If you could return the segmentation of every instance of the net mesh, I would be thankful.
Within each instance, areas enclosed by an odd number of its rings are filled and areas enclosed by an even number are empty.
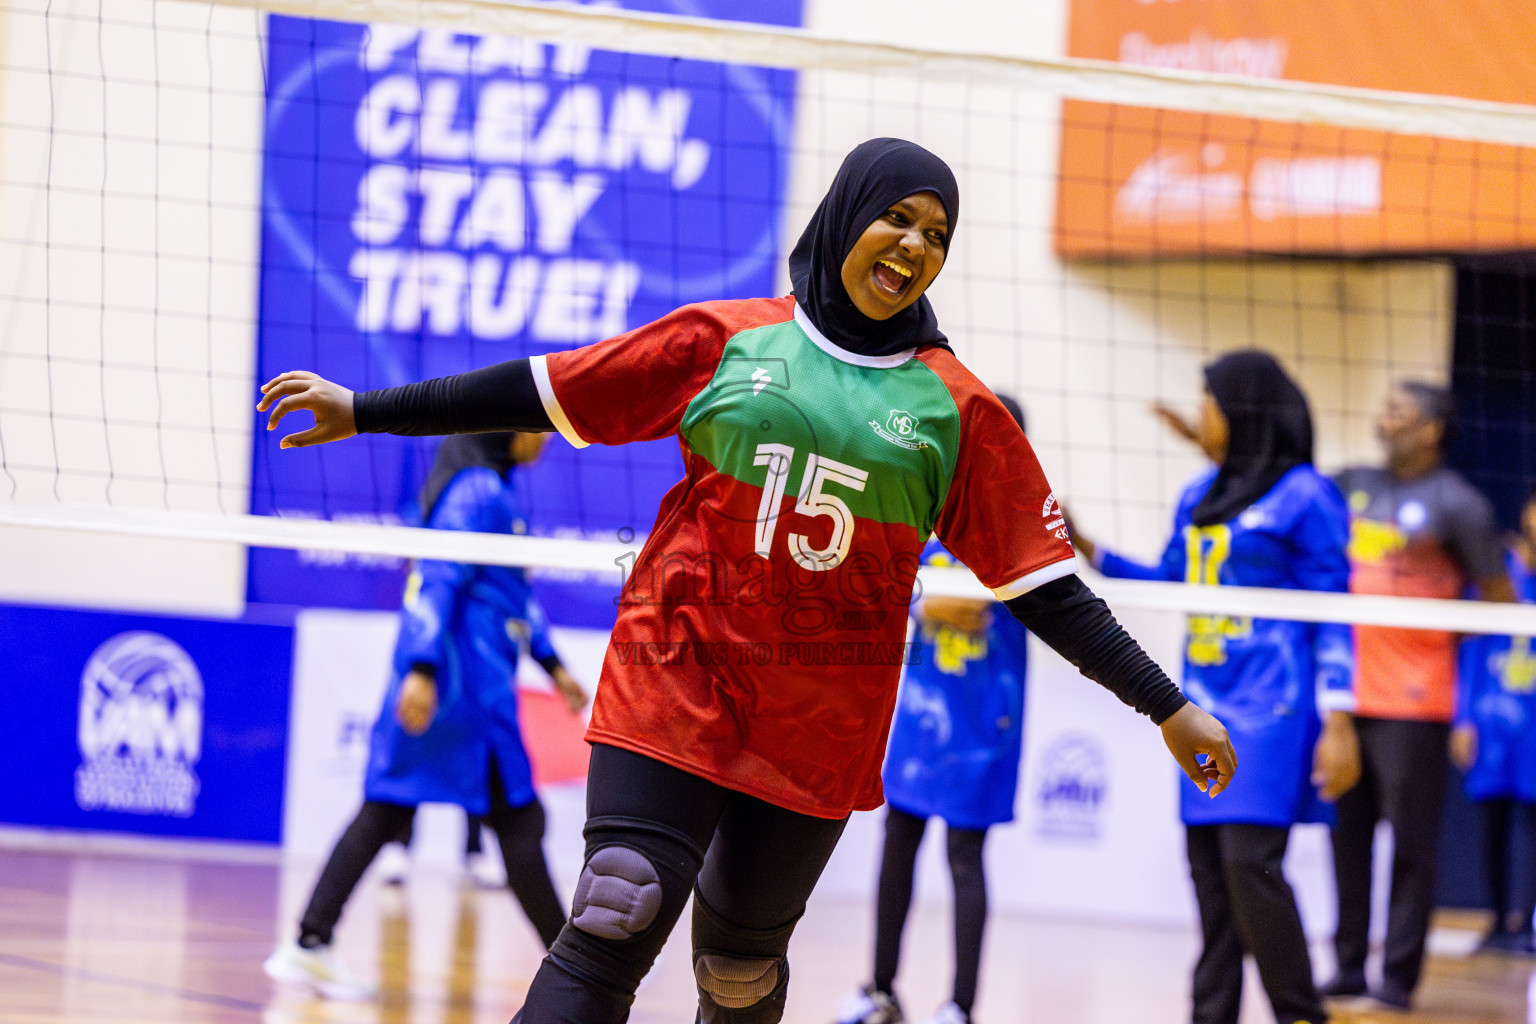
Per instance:
[[[455,537],[413,528],[431,442],[376,436],[317,451],[280,452],[251,412],[255,383],[282,369],[311,368],[356,388],[384,386],[592,341],[696,299],[786,292],[783,257],[850,146],[877,134],[911,138],[947,158],[963,185],[964,221],[932,299],[961,358],[984,380],[1021,400],[1046,471],[1081,523],[1115,546],[1150,555],[1164,540],[1174,498],[1203,461],[1148,410],[1155,402],[1193,413],[1206,361],[1230,348],[1261,347],[1277,354],[1312,398],[1322,468],[1380,461],[1372,426],[1383,394],[1403,377],[1452,382],[1464,404],[1459,464],[1487,463],[1481,478],[1510,526],[1536,471],[1528,430],[1535,379],[1525,353],[1530,307],[1517,298],[1523,268],[1502,255],[1475,267],[1452,253],[1530,245],[1526,148],[1536,141],[1531,108],[1067,59],[1032,60],[862,44],[787,28],[584,7],[525,4],[244,4],[122,0],[5,0],[0,200],[0,519],[31,537],[77,531],[251,547],[250,561],[220,584],[255,600],[387,606],[398,598],[402,560],[433,555],[543,567],[578,583],[640,542],[681,463],[671,442],[577,453],[558,440],[528,478],[530,537]],[[1380,598],[1295,597],[1104,582],[1117,603],[1400,624],[1435,623],[1469,631],[1536,631],[1526,612]],[[938,592],[977,592],[964,574],[933,574]],[[800,4],[783,1],[755,15],[791,26]]]

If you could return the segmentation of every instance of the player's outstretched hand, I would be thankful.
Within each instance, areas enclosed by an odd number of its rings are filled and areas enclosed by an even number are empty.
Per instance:
[[[308,410],[315,416],[314,427],[283,437],[280,443],[281,448],[308,446],[350,438],[356,434],[353,412],[353,392],[307,371],[290,371],[274,378],[260,388],[263,396],[257,407],[258,413],[271,409],[267,426],[268,431],[275,429],[286,415],[297,410]]]
[[[1196,786],[1213,798],[1229,786],[1237,767],[1237,759],[1226,730],[1220,722],[1190,701],[1161,725],[1164,741],[1177,762]]]
[[[1197,434],[1194,426],[1183,414],[1166,404],[1159,402],[1154,402],[1150,407],[1149,411],[1160,420],[1178,436],[1184,440],[1197,443]]]

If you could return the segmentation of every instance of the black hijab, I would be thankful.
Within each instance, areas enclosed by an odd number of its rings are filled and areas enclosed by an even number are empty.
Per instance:
[[[794,297],[814,325],[833,343],[846,350],[866,356],[889,355],[924,344],[948,345],[926,295],[884,322],[868,318],[855,307],[841,281],[841,269],[847,255],[863,231],[897,201],[920,192],[934,192],[944,206],[949,223],[946,251],[951,247],[959,215],[959,189],[952,171],[940,158],[914,143],[892,138],[876,138],[860,144],[847,156],[788,259]]]
[[[1306,396],[1271,355],[1254,349],[1227,354],[1204,368],[1205,384],[1228,422],[1229,435],[1228,452],[1212,485],[1192,512],[1192,522],[1199,527],[1228,522],[1266,494],[1291,468],[1313,462],[1313,429]]]
[[[509,445],[516,432],[498,432],[452,435],[445,439],[437,449],[432,466],[420,496],[421,515],[423,524],[429,522],[439,500],[453,478],[461,471],[475,467],[488,467],[504,478],[513,463]]]

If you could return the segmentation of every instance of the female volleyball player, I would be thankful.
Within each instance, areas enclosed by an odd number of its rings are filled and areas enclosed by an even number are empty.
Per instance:
[[[1027,635],[1022,625],[995,602],[929,596],[913,608],[920,647],[902,679],[883,774],[887,811],[877,894],[874,970],[871,982],[845,1000],[838,1013],[838,1024],[897,1024],[904,1019],[894,988],[913,887],[916,857],[930,817],[943,819],[954,895],[954,971],[952,995],[927,1024],[969,1024],[975,1000],[988,903],[983,850],[989,827],[1012,820],[1022,748]],[[954,560],[938,541],[930,541],[922,555],[923,565],[954,565]],[[998,398],[1023,430],[1023,413],[1015,400],[1000,394]]]
[[[393,663],[394,672],[372,735],[365,784],[365,802],[332,851],[301,920],[297,941],[281,945],[263,965],[275,980],[306,985],[333,999],[365,998],[371,990],[330,954],[332,932],[355,885],[386,843],[399,837],[421,802],[453,802],[484,818],[499,838],[510,888],[548,948],[566,921],[541,849],[546,817],[535,792],[517,717],[516,667],[524,648],[544,667],[575,713],[585,705],[586,694],[559,661],[522,569],[427,560],[419,564],[408,582]],[[525,533],[527,516],[515,481],[515,467],[535,462],[548,439],[546,434],[497,432],[451,437],[438,448],[422,497],[423,518],[430,528],[495,533]]]
[[[1198,799],[1194,787],[1183,787],[1181,801],[1190,867],[1199,904],[1204,944],[1193,978],[1193,1024],[1238,1024],[1244,952],[1254,956],[1279,1024],[1325,1021],[1295,900],[1281,868],[1292,823],[1330,819],[1326,806],[1359,780],[1359,752],[1349,711],[1353,709],[1353,657],[1350,627],[1215,615],[1190,615],[1183,686],[1191,699],[1222,719],[1231,731],[1233,745],[1252,766],[1217,805]],[[1217,466],[1196,478],[1179,500],[1172,534],[1159,565],[1141,565],[1106,550],[1077,532],[1076,544],[1107,576],[1341,592],[1348,590],[1348,518],[1342,495],[1312,464],[1312,424],[1306,397],[1272,357],[1256,350],[1225,355],[1205,368],[1206,396],[1194,438]]]
[[[947,164],[904,140],[874,139],[851,152],[790,256],[793,296],[693,304],[610,341],[396,389],[358,394],[305,372],[282,374],[263,387],[270,428],[297,408],[315,413],[314,427],[283,439],[286,446],[336,441],[360,431],[418,434],[504,429],[559,430],[575,447],[678,436],[686,474],[667,496],[626,584],[589,730],[587,856],[568,923],[534,979],[520,1017],[526,1024],[619,1022],[692,891],[695,972],[703,1022],[774,1022],[783,1015],[789,937],[851,811],[881,804],[879,770],[903,658],[906,614],[919,552],[931,531],[1045,641],[1156,723],[1185,772],[1214,794],[1227,786],[1237,765],[1223,727],[1181,694],[1074,575],[1075,560],[1048,485],[1026,440],[997,399],[955,359],[923,294],[943,266],[958,216],[958,187]]]
[[[1534,953],[1532,921],[1536,898],[1536,752],[1536,655],[1529,637],[1483,635],[1466,638],[1461,645],[1455,724],[1451,737],[1451,759],[1464,773],[1464,792],[1477,807],[1484,826],[1484,869],[1495,920],[1483,947],[1497,952]],[[1508,574],[1519,601],[1536,602],[1536,496],[1533,492],[1521,510],[1520,531],[1507,555]]]

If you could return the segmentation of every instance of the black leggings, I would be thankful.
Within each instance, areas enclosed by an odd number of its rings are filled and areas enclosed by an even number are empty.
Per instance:
[[[1510,797],[1500,797],[1477,803],[1484,827],[1484,868],[1491,899],[1491,908],[1495,913],[1494,932],[1531,931],[1533,908],[1536,904],[1536,887],[1533,882],[1531,866],[1536,860],[1536,806],[1520,802]]]
[[[781,963],[794,927],[847,822],[793,812],[627,750],[599,744],[593,746],[588,783],[587,859],[615,845],[642,853],[659,874],[660,905],[647,926],[629,938],[603,938],[568,922],[536,975],[517,1021],[521,1024],[619,1024],[627,1019],[635,990],[651,966],[692,892],[695,959],[714,954]],[[771,1024],[781,1019],[788,967],[780,966],[781,981],[768,996],[741,1008],[724,1008],[700,991],[700,1019],[707,1024]]]
[[[546,823],[544,810],[538,799],[517,808],[509,807],[500,773],[492,758],[489,767],[490,810],[485,820],[497,835],[506,866],[509,886],[546,947],[552,945],[565,922],[565,914],[550,877],[542,846]],[[300,923],[300,944],[309,947],[328,944],[345,905],[361,877],[385,843],[396,839],[412,823],[415,807],[367,800],[338,842],[321,873]]]
[[[873,985],[880,991],[891,994],[899,963],[902,935],[911,903],[916,857],[928,820],[891,807],[887,813],[884,848],[879,878]],[[955,971],[952,1001],[969,1017],[975,1001],[983,934],[987,915],[987,895],[983,861],[983,848],[987,831],[948,827],[946,839],[954,892]]]

